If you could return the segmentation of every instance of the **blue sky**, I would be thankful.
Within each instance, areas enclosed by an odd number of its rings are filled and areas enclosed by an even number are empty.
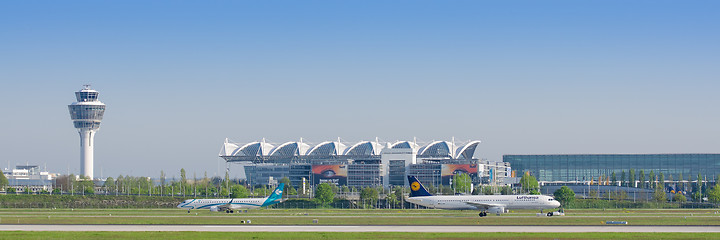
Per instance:
[[[243,143],[264,138],[277,143],[302,138],[315,143],[340,137],[349,142],[375,139],[390,141],[417,138],[421,141],[458,139],[483,141],[479,151],[484,158],[500,161],[503,154],[590,153],[717,153],[720,145],[719,81],[720,66],[720,17],[716,1],[141,1],[5,1],[0,4],[0,99],[5,103],[3,108],[0,165],[29,162],[47,166],[51,172],[79,171],[78,136],[71,123],[66,105],[74,101],[73,92],[91,82],[109,108],[96,140],[95,173],[110,176],[121,174],[157,176],[161,170],[177,175],[181,167],[200,176],[216,174],[220,161],[216,156],[225,137]]]

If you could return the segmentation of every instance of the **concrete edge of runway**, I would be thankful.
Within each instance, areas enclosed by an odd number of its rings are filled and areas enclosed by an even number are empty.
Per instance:
[[[133,232],[154,231],[177,232],[436,232],[440,233],[449,232],[539,232],[555,233],[566,232],[669,232],[696,233],[720,233],[720,226],[647,226],[623,225],[609,226],[603,225],[581,226],[540,226],[536,225],[532,226],[429,226],[425,225],[421,226],[371,225],[336,226],[328,225],[211,225],[69,225],[60,225],[56,224],[38,225],[6,224],[8,225],[0,225],[0,231],[76,231],[80,232],[97,231],[122,231]]]

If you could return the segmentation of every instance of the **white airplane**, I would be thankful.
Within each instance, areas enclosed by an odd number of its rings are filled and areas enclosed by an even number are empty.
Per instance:
[[[188,209],[188,213],[192,209],[208,209],[213,212],[224,211],[227,213],[232,213],[236,210],[241,209],[255,209],[275,204],[281,202],[284,185],[284,183],[280,183],[278,187],[274,190],[270,196],[265,198],[242,198],[220,199],[188,199],[179,204],[177,208]]]
[[[411,190],[410,195],[406,201],[426,207],[441,209],[470,210],[481,210],[479,217],[487,216],[488,212],[499,215],[507,209],[544,209],[551,209],[560,207],[560,203],[551,197],[542,195],[457,195],[435,196],[431,195],[417,179],[415,176],[408,176]],[[553,216],[552,211],[546,215]]]

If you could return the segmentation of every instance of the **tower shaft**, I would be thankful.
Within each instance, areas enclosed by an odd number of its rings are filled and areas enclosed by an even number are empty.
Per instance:
[[[82,176],[86,176],[91,179],[95,176],[93,175],[94,151],[94,139],[96,131],[87,129],[79,129],[79,133],[81,140],[81,166],[80,170]]]

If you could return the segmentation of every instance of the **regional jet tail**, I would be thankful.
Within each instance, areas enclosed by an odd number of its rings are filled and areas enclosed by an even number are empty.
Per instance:
[[[227,213],[232,213],[236,210],[241,209],[255,209],[272,205],[282,201],[282,195],[284,187],[284,183],[280,183],[278,187],[274,190],[270,196],[265,198],[242,198],[220,199],[190,199],[186,200],[177,206],[178,208],[187,209],[189,213],[191,209],[208,209],[215,212],[220,211],[224,211]]]
[[[560,203],[551,197],[542,195],[458,195],[434,196],[428,192],[415,176],[408,176],[411,191],[407,201],[412,203],[431,208],[444,209],[452,209],[461,210],[465,209],[474,210],[481,210],[479,216],[487,216],[488,212],[499,215],[509,209],[551,209],[560,207]],[[547,216],[552,216],[552,211]]]

